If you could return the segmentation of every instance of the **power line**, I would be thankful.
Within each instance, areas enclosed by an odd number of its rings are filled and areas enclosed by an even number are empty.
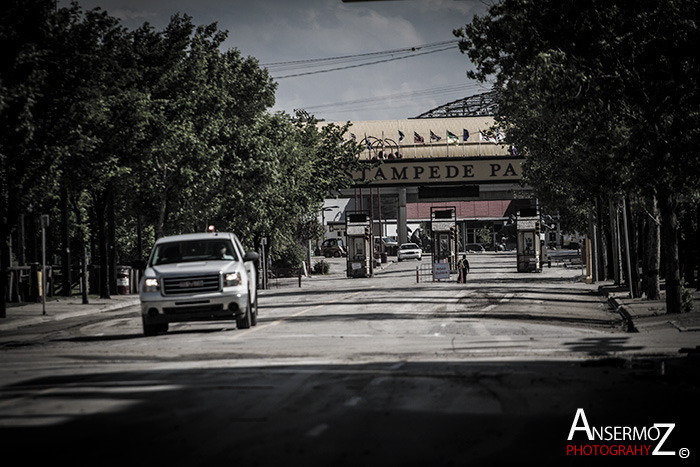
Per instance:
[[[393,55],[401,53],[409,53],[432,48],[441,47],[450,44],[454,44],[458,42],[457,40],[451,40],[415,46],[376,52],[372,52],[339,56],[288,61],[274,62],[260,65],[269,69],[294,67],[306,67],[313,64],[319,64],[318,66],[325,64],[333,64],[345,61],[355,61],[364,59],[368,57],[373,57],[385,55]]]
[[[331,107],[340,107],[349,106],[357,104],[370,103],[379,103],[399,99],[412,99],[420,97],[432,97],[444,94],[447,94],[458,91],[463,91],[469,88],[474,88],[478,86],[473,84],[457,84],[442,87],[425,89],[409,92],[404,92],[364,98],[360,99],[330,103],[307,106],[303,106],[305,110],[316,110]]]
[[[394,109],[406,107],[410,105],[413,106],[421,102],[425,102],[430,99],[457,93],[463,95],[479,90],[484,90],[487,88],[479,82],[475,84],[454,85],[403,93],[398,93],[374,97],[334,103],[322,104],[314,106],[305,106],[304,110],[312,110],[319,116],[325,116],[335,114],[377,109],[379,108],[388,109]]]
[[[444,48],[422,52],[409,55],[384,59],[375,61],[352,65],[327,69],[306,72],[274,77],[272,78],[277,80],[294,77],[310,75],[348,69],[361,67],[409,58],[453,49],[453,46],[449,46]]]

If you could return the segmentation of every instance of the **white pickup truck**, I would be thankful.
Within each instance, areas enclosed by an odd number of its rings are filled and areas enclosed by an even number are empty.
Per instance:
[[[139,286],[139,293],[144,335],[150,336],[167,331],[170,322],[201,321],[235,319],[239,329],[244,329],[257,324],[257,271],[258,253],[246,252],[238,238],[232,233],[218,232],[181,235],[160,238],[155,243]]]

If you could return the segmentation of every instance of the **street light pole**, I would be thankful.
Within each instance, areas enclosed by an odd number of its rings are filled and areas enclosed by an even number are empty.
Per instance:
[[[263,237],[261,240],[262,256],[262,281],[261,285],[263,290],[267,289],[267,261],[266,252],[267,238]]]

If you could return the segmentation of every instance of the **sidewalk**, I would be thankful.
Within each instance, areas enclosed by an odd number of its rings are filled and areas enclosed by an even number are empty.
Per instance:
[[[692,312],[677,314],[666,314],[665,295],[664,291],[661,292],[661,299],[652,301],[641,298],[630,298],[629,290],[624,287],[617,286],[611,283],[607,283],[599,286],[599,291],[607,295],[609,304],[617,310],[623,319],[629,332],[650,332],[654,330],[665,328],[673,328],[681,332],[687,332],[700,331],[700,291],[696,290],[694,294],[694,304]]]
[[[137,293],[130,295],[112,295],[112,299],[103,299],[90,297],[89,304],[83,304],[81,296],[71,297],[53,297],[46,302],[46,315],[42,315],[42,303],[7,303],[6,318],[0,318],[0,332],[50,321],[56,321],[96,313],[114,311],[140,304]]]
[[[65,297],[51,297],[46,304],[46,315],[42,315],[42,303],[7,303],[6,318],[0,318],[0,333],[6,331],[39,324],[46,322],[55,321],[103,312],[114,312],[128,307],[140,305],[138,294],[118,295],[111,295],[111,299],[101,299],[91,295],[88,304],[83,304],[81,296]],[[270,289],[298,287],[299,278],[293,276],[273,279],[272,278],[268,287]],[[302,283],[312,280],[318,280],[330,277],[330,275],[312,275],[310,276],[302,276]],[[344,273],[344,269],[337,269],[334,273],[339,276]],[[140,309],[134,311],[134,317],[139,317]],[[390,264],[382,264],[382,269],[390,265]]]

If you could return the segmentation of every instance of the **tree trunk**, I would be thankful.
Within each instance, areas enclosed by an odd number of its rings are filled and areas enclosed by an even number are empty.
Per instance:
[[[693,253],[693,270],[694,272],[691,279],[693,284],[696,288],[700,288],[700,204],[696,207],[694,228],[694,232]]]
[[[114,204],[115,192],[114,183],[109,183],[107,189],[107,236],[109,272],[109,286],[110,294],[117,294],[116,274],[117,266],[116,243],[115,207]]]
[[[156,239],[164,236],[164,228],[166,212],[167,202],[164,197],[160,202],[159,210],[159,214],[157,224],[155,227]]]
[[[95,206],[97,225],[97,239],[99,255],[99,261],[100,273],[99,277],[100,287],[100,298],[109,299],[111,298],[109,290],[109,269],[108,252],[106,228],[105,224],[106,194],[104,189],[95,200]]]
[[[644,291],[648,300],[660,300],[659,268],[660,262],[660,223],[657,199],[654,195],[647,198],[647,212],[645,233],[644,276]]]
[[[678,225],[677,212],[678,202],[674,193],[665,193],[661,192],[659,195],[659,205],[661,216],[661,227],[663,242],[663,250],[665,265],[666,312],[672,314],[681,312],[681,289],[678,246]]]
[[[626,239],[625,245],[627,268],[627,276],[628,285],[630,289],[630,293],[633,298],[637,298],[641,296],[639,284],[638,262],[636,242],[636,236],[634,235],[632,211],[628,197],[624,203],[623,211],[624,221],[624,227]]]
[[[8,270],[11,265],[11,259],[9,250],[11,238],[11,231],[13,227],[18,219],[17,204],[14,198],[15,193],[11,190],[8,177],[7,158],[3,153],[0,153],[0,295],[0,318],[6,318],[6,301],[8,294]]]
[[[622,283],[621,276],[621,263],[622,265],[620,242],[618,207],[618,202],[611,199],[609,202],[610,228],[611,246],[612,251],[611,274],[616,285],[620,285]]]
[[[681,237],[679,247],[679,253],[681,273],[680,274],[682,281],[692,287],[696,284],[697,254],[700,243],[700,239],[698,236],[698,228],[697,224],[699,219],[696,216],[697,209],[688,206],[688,209],[684,209],[684,213],[682,217],[682,222],[679,222],[679,230],[684,233]]]
[[[604,227],[603,203],[600,198],[596,198],[595,206],[596,210],[596,233],[597,237],[596,239],[598,258],[597,256],[598,270],[598,280],[603,281],[607,280],[607,262],[608,264],[607,250]]]
[[[79,237],[80,253],[82,255],[80,279],[81,287],[82,304],[89,304],[89,298],[88,263],[87,242],[81,228],[80,231]],[[77,201],[73,199],[73,208],[77,226],[81,227],[83,224],[83,218]]]
[[[89,291],[88,268],[88,260],[87,247],[85,239],[81,236],[80,242],[81,246],[82,252],[83,257],[81,265],[81,286],[82,304],[89,304],[89,296],[88,298]]]
[[[61,254],[62,286],[62,295],[69,297],[71,296],[72,277],[71,270],[70,238],[69,231],[69,203],[68,192],[65,180],[63,182],[64,186],[61,189]]]
[[[0,226],[0,292],[2,295],[0,302],[0,318],[6,318],[6,301],[8,294],[8,269],[10,265],[9,249],[10,233],[9,229],[6,223],[3,222]]]
[[[136,259],[140,260],[143,259],[143,248],[142,229],[142,225],[141,214],[138,212],[136,216],[137,220],[137,245]]]

